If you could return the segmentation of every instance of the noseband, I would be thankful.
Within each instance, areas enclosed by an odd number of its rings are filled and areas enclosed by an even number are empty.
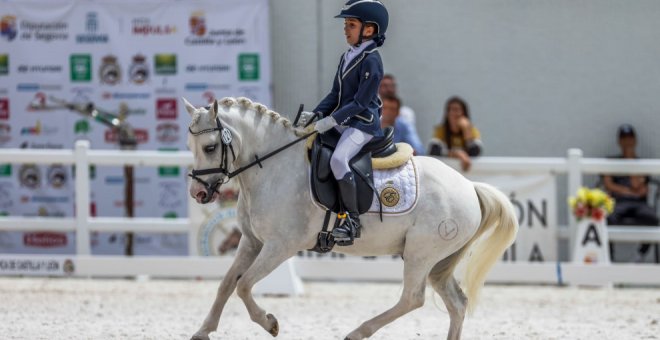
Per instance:
[[[202,184],[207,191],[207,195],[202,203],[208,203],[211,199],[214,193],[220,193],[217,189],[221,185],[226,183],[232,178],[255,165],[259,165],[260,168],[264,168],[261,162],[299,142],[318,132],[313,131],[300,137],[297,139],[267,154],[261,158],[255,155],[255,160],[231,173],[228,168],[228,148],[231,152],[234,162],[236,159],[234,149],[232,145],[233,137],[230,130],[222,126],[220,119],[216,116],[216,127],[195,132],[189,127],[189,133],[195,136],[207,133],[212,133],[216,131],[220,131],[221,141],[221,162],[219,167],[197,170],[193,169],[188,176]],[[214,174],[219,173],[226,175],[224,177],[212,183],[208,183],[199,177],[205,175]]]

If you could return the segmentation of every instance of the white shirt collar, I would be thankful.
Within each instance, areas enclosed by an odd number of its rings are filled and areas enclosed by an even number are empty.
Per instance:
[[[362,42],[359,46],[350,46],[349,50],[344,54],[344,62],[342,70],[342,72],[346,70],[347,67],[354,58],[361,53],[369,46],[375,42],[372,40],[367,40]]]

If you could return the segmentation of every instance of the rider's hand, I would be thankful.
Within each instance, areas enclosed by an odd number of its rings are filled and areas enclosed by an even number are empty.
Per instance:
[[[323,133],[329,130],[337,125],[337,123],[333,117],[332,116],[328,116],[318,121],[315,125],[315,126],[314,130],[320,132],[318,133]]]
[[[305,126],[315,114],[314,112],[304,111],[302,111],[299,119],[298,124],[300,126]]]

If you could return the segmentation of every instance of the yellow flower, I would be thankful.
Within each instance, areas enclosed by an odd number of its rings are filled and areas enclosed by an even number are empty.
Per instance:
[[[606,200],[607,196],[604,192],[598,189],[595,189],[591,191],[592,195],[592,205],[596,207],[600,207],[604,205]]]
[[[599,188],[591,189],[584,187],[578,189],[575,197],[571,197],[568,199],[568,203],[571,209],[574,213],[578,210],[587,208],[587,212],[593,209],[603,209],[607,214],[612,213],[615,203],[613,199],[608,194]],[[578,207],[583,207],[579,209]]]
[[[608,213],[612,213],[613,211],[614,205],[614,201],[611,197],[607,197],[607,198],[605,201],[605,208]]]
[[[577,192],[577,200],[581,202],[583,202],[587,201],[587,197],[588,189],[585,187],[581,187]]]

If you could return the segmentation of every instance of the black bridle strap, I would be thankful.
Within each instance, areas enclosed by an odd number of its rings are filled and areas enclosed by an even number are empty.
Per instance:
[[[226,165],[223,164],[223,167],[198,170],[193,170],[191,175],[188,175],[193,178],[202,175],[206,175],[210,174],[219,173],[225,174],[228,178],[232,178],[246,170],[256,165],[263,167],[262,162],[271,157],[281,152],[299,142],[306,139],[316,133],[318,131],[314,131],[302,136],[291,142],[275,150],[268,153],[264,157],[259,157],[255,154],[255,160],[244,166],[239,168],[232,172],[227,171]],[[233,148],[231,148],[232,152],[233,154]]]
[[[261,158],[255,155],[255,160],[248,164],[232,172],[225,172],[228,178],[232,178],[244,171],[258,164],[263,169],[261,162],[279,153],[301,141],[306,139],[311,136],[318,132],[314,131],[302,136],[295,140],[275,150],[270,152]]]

